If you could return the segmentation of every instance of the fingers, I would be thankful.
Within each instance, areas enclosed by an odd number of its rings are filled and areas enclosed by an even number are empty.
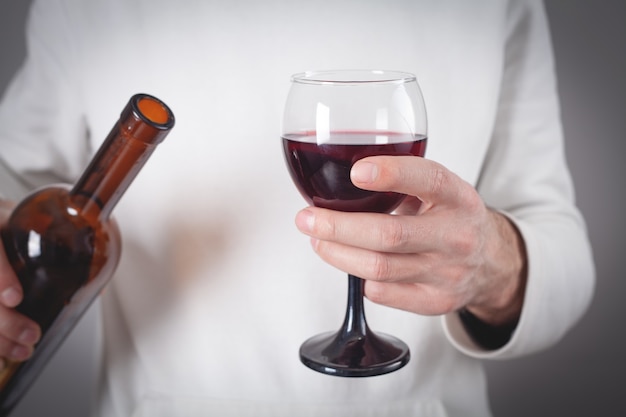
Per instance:
[[[41,337],[41,330],[37,323],[13,309],[22,301],[23,293],[20,283],[6,257],[3,245],[0,238],[0,358],[17,361],[27,360],[32,354],[34,346]],[[13,204],[7,201],[0,200],[0,227],[5,223]],[[0,367],[7,362],[0,360]]]
[[[21,301],[23,297],[23,291],[18,279],[8,261],[6,257],[1,238],[0,241],[0,305],[12,308],[17,306]]]
[[[334,267],[347,273],[369,280],[388,282],[412,282],[426,275],[430,263],[426,257],[413,254],[406,254],[384,253],[362,249],[357,247],[344,245],[331,242],[312,239],[313,248],[319,257]]]
[[[1,242],[0,245],[0,358],[4,358],[19,361],[26,360],[31,356],[34,346],[39,340],[41,336],[41,332],[38,324],[18,312],[13,308],[21,302],[22,296],[22,290],[18,280],[5,257]]]
[[[375,213],[348,213],[313,207],[309,207],[299,212],[296,217],[296,225],[301,232],[321,240],[339,242],[345,245],[354,246],[374,251],[404,253],[417,253],[425,250],[433,244],[438,238],[439,231],[432,226],[433,222],[425,222],[417,216],[397,216]]]
[[[18,280],[10,266],[6,260],[6,258],[3,253],[0,256],[0,304],[12,308],[16,307],[21,301],[23,297],[23,292]],[[0,243],[0,251],[2,250],[2,246]]]
[[[18,280],[6,258],[3,244],[0,238],[0,305],[3,305],[7,307],[15,307],[21,302],[23,295],[21,286]],[[11,211],[15,204],[10,201],[0,199],[0,228],[4,225],[8,218]]]
[[[390,307],[423,315],[440,315],[449,313],[455,311],[462,306],[464,301],[459,297],[452,297],[446,294],[434,292],[432,287],[425,285],[405,283],[387,283],[372,281],[365,281],[365,296],[372,302]]]
[[[39,326],[33,321],[14,310],[0,305],[0,356],[12,360],[22,361],[28,359],[31,355],[35,345],[39,340],[41,336],[41,332]]]

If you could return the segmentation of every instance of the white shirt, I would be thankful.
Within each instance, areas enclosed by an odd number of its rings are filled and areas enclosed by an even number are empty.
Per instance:
[[[574,204],[573,188],[565,162],[551,48],[544,10],[539,1],[263,1],[51,0],[36,2],[29,19],[28,60],[7,92],[0,110],[0,157],[11,170],[1,169],[0,191],[15,199],[17,186],[9,171],[32,186],[58,179],[74,182],[132,94],[143,91],[159,97],[173,109],[178,125],[156,152],[114,210],[123,234],[123,256],[116,274],[103,297],[104,335],[103,376],[97,416],[490,416],[485,376],[479,359],[506,359],[552,346],[576,321],[590,303],[594,274],[584,223]],[[485,202],[513,219],[524,237],[529,261],[528,280],[522,316],[510,343],[495,351],[484,351],[473,343],[453,313],[445,317],[425,317],[368,303],[366,311],[371,328],[397,336],[409,344],[412,357],[408,365],[395,373],[373,378],[338,378],[315,373],[298,362],[298,347],[308,336],[339,328],[344,313],[347,283],[344,274],[319,260],[292,222],[296,212],[306,205],[288,176],[280,145],[280,120],[291,74],[307,69],[378,68],[415,72],[425,97],[429,123],[428,158],[438,161],[477,187]]]

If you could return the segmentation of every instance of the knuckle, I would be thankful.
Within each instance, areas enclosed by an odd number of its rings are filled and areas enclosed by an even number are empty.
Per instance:
[[[391,264],[388,257],[381,253],[375,253],[371,258],[369,268],[371,278],[375,280],[384,281],[388,280],[390,278],[392,269]]]
[[[313,233],[316,235],[326,239],[331,239],[335,237],[338,233],[337,224],[333,220],[333,219],[326,215],[318,215],[314,225]]]
[[[466,270],[463,266],[455,265],[456,266],[449,267],[447,273],[448,280],[450,285],[449,290],[450,297],[454,297],[459,294],[463,293],[465,289],[465,284]]]
[[[481,197],[476,191],[476,189],[470,186],[468,186],[463,189],[462,196],[463,205],[470,213],[478,213],[485,210],[485,206],[484,202]]]
[[[382,157],[378,166],[378,176],[376,180],[377,188],[393,188],[400,180],[403,175],[403,171],[397,166],[392,163],[394,157]]]
[[[474,234],[467,230],[463,229],[456,232],[452,242],[452,247],[457,254],[468,255],[474,252],[476,248],[477,244]]]
[[[449,172],[441,166],[438,166],[431,171],[430,172],[430,177],[428,183],[429,192],[433,194],[437,194],[446,188],[449,181]]]
[[[441,289],[433,289],[429,295],[428,300],[425,304],[429,306],[428,309],[431,314],[440,315],[449,313],[457,310],[460,306],[460,305],[456,297],[450,293],[445,291]]]
[[[407,242],[408,238],[407,230],[403,222],[394,216],[392,216],[389,223],[381,232],[380,239],[385,250],[389,250],[398,249],[404,247]]]

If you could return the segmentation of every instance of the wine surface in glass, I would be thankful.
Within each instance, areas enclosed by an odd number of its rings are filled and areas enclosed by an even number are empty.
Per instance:
[[[371,212],[388,213],[394,210],[406,195],[392,192],[374,192],[358,188],[350,181],[350,170],[355,162],[368,156],[385,155],[425,156],[427,137],[422,135],[413,135],[388,132],[331,132],[330,137],[322,143],[317,143],[315,132],[308,134],[285,135],[282,139],[287,166],[293,180],[302,196],[312,205],[347,212]]]

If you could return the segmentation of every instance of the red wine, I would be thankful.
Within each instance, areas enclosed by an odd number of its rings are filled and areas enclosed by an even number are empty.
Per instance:
[[[404,199],[406,195],[392,192],[376,192],[364,190],[357,187],[350,181],[350,170],[355,162],[365,157],[377,155],[408,155],[424,157],[428,138],[422,135],[413,135],[384,132],[384,134],[369,132],[331,132],[330,138],[322,144],[317,144],[315,135],[286,135],[282,138],[285,157],[292,178],[303,197],[312,205],[341,211],[356,212],[377,212],[388,213],[394,210]],[[388,143],[376,143],[382,135]]]

